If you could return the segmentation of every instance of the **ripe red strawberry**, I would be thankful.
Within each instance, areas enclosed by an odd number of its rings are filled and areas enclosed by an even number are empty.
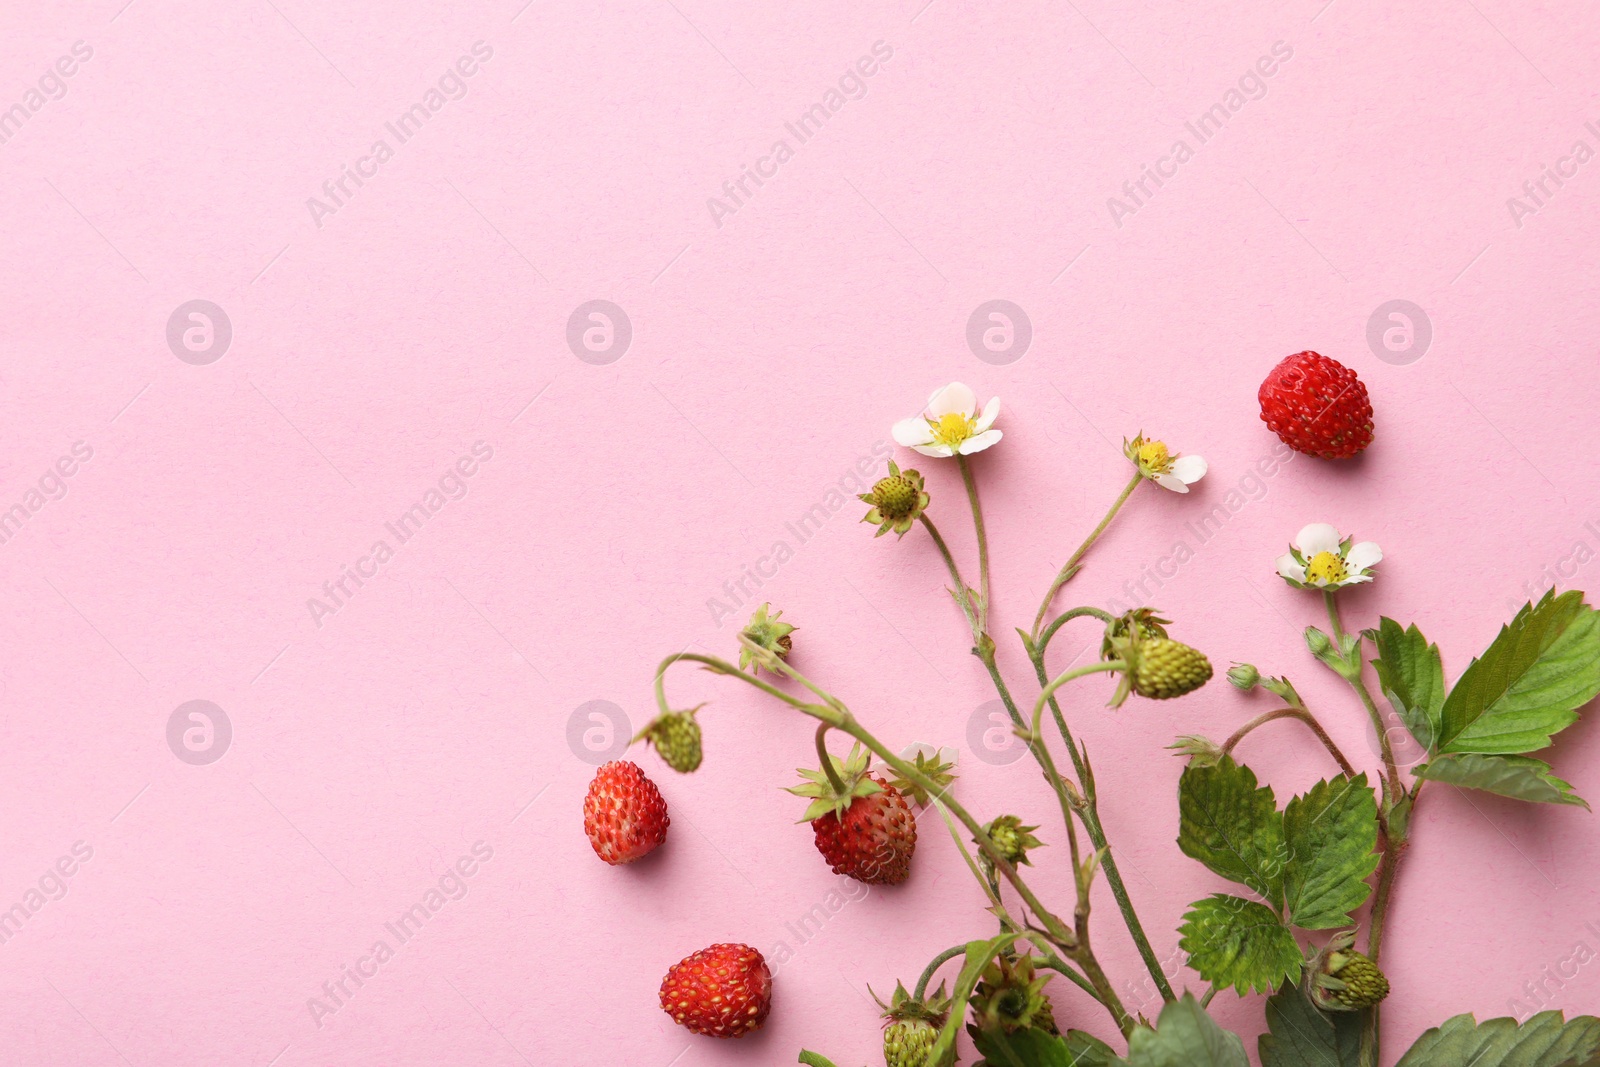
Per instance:
[[[1350,458],[1365,449],[1373,439],[1372,409],[1366,388],[1358,379],[1354,371],[1335,361],[1310,350],[1286,357],[1271,372],[1258,390],[1262,419],[1278,437],[1296,451],[1326,459]]]
[[[660,1005],[676,1022],[695,1033],[720,1038],[737,1038],[761,1028],[767,1019],[771,1007],[772,976],[762,954],[752,947],[741,944],[719,943],[697,951],[676,964],[669,970],[660,987]]]
[[[584,800],[584,828],[597,855],[608,864],[618,865],[628,863],[643,857],[664,842],[670,822],[665,801],[657,788],[637,765],[628,761],[612,761],[599,768]]]
[[[830,755],[829,759],[843,792],[823,770],[799,770],[807,782],[788,791],[813,800],[801,821],[809,821],[815,833],[816,846],[836,874],[843,874],[867,884],[896,885],[907,879],[916,843],[916,820],[904,795],[896,785],[866,774],[870,758],[857,744],[846,761]]]

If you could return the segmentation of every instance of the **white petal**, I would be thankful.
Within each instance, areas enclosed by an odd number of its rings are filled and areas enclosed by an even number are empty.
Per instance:
[[[980,433],[988,430],[995,422],[1000,412],[1001,401],[998,396],[992,398],[985,406],[975,425],[976,432]]]
[[[976,397],[972,390],[963,383],[955,382],[937,390],[930,398],[926,411],[927,415],[935,419],[943,415],[954,413],[970,416],[976,410]]]
[[[1276,562],[1277,570],[1280,576],[1302,582],[1306,580],[1305,568],[1295,560],[1292,554],[1287,553],[1277,558]]]
[[[1002,431],[991,429],[967,439],[961,443],[959,451],[963,455],[969,455],[986,449],[998,442],[1002,437]]]
[[[1349,585],[1372,582],[1374,579],[1373,575],[1363,574],[1348,576],[1341,585]]]
[[[940,444],[919,444],[911,447],[920,454],[933,457],[951,457],[954,453],[948,445]]]
[[[1188,484],[1174,473],[1169,472],[1157,476],[1155,480],[1161,487],[1177,493],[1189,493]]]
[[[1208,465],[1202,456],[1194,455],[1180,455],[1172,464],[1171,473],[1187,485],[1195,482],[1204,477],[1208,470]]]
[[[1382,549],[1374,542],[1366,541],[1354,544],[1350,549],[1346,557],[1346,564],[1350,570],[1359,572],[1364,571],[1381,561],[1383,557]]]
[[[914,447],[925,444],[933,440],[932,427],[921,416],[897,421],[892,428],[892,435],[896,443],[904,447]]]
[[[1339,550],[1340,538],[1336,528],[1330,524],[1322,523],[1316,523],[1305,526],[1296,537],[1294,543],[1305,557],[1310,558],[1325,551],[1337,554]]]

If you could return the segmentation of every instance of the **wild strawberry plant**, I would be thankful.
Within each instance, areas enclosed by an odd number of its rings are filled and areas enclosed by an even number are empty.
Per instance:
[[[1213,667],[1201,652],[1168,636],[1169,621],[1147,608],[1117,616],[1088,605],[1057,611],[1054,601],[1129,499],[1145,482],[1183,494],[1207,472],[1205,461],[1139,435],[1124,445],[1133,473],[1104,518],[1055,575],[1021,644],[1036,675],[1026,696],[1000,672],[990,623],[989,545],[972,455],[1000,441],[998,398],[979,409],[973,391],[958,382],[935,392],[922,414],[894,425],[895,441],[928,457],[956,460],[978,542],[974,585],[939,532],[921,473],[896,466],[862,498],[878,536],[921,528],[940,552],[976,655],[1056,798],[1075,893],[1066,901],[1044,901],[1027,880],[1040,826],[1008,812],[980,819],[951,792],[951,768],[933,758],[904,759],[836,696],[790,663],[793,627],[765,605],[739,635],[738,663],[690,652],[666,657],[654,677],[660,714],[641,734],[675,770],[690,772],[701,764],[699,709],[672,710],[664,686],[669,668],[686,662],[743,682],[816,721],[817,764],[791,791],[806,799],[818,849],[835,872],[878,885],[908,878],[918,830],[910,803],[929,803],[943,818],[998,923],[994,936],[940,948],[909,991],[899,982],[884,1009],[884,1056],[887,1067],[948,1067],[964,1026],[984,1064],[994,1067],[1248,1067],[1244,1041],[1212,1020],[1205,1009],[1220,990],[1268,995],[1258,1047],[1263,1067],[1375,1067],[1380,1061],[1378,1018],[1390,985],[1381,968],[1388,910],[1412,839],[1415,810],[1434,782],[1534,803],[1586,805],[1540,756],[1600,691],[1600,615],[1574,590],[1525,605],[1452,685],[1446,683],[1439,651],[1418,628],[1382,616],[1370,627],[1350,628],[1340,613],[1339,590],[1374,580],[1382,551],[1319,522],[1303,528],[1276,566],[1283,581],[1325,600],[1329,626],[1304,632],[1310,654],[1345,681],[1376,732],[1382,764],[1362,771],[1343,753],[1289,680],[1240,663],[1226,674],[1233,685],[1269,695],[1275,704],[1220,742],[1189,735],[1170,745],[1187,760],[1176,798],[1180,850],[1240,888],[1194,902],[1178,932],[1202,995],[1174,991],[1152,948],[1099,816],[1094,769],[1062,706],[1067,685],[1092,673],[1118,676],[1112,701],[1180,698],[1210,681]],[[1589,1067],[1600,1065],[1600,1019],[1543,1012],[1523,1022],[1456,1015],[1426,1033],[1393,1063],[1405,1067]],[[1327,458],[1352,456],[1372,440],[1371,407],[1353,372],[1313,352],[1280,363],[1260,392],[1264,419],[1293,449]],[[720,944],[679,963],[663,985],[662,1004],[683,1025],[713,1036],[737,1036],[759,1027],[770,1007],[771,983],[759,952]],[[1238,756],[1241,745],[1256,730],[1283,719],[1300,722],[1338,771],[1283,804]],[[1091,886],[1103,877],[1163,1005],[1154,1019],[1129,1012],[1095,950]],[[1070,981],[1101,1005],[1111,1026],[1101,1036],[1057,1025],[1048,990],[1051,981]],[[1100,659],[1053,674],[1046,664],[1051,640],[1074,622],[1103,628]],[[1373,691],[1389,704],[1426,759],[1402,771]],[[1338,418],[1320,421],[1310,407],[1337,385]],[[599,819],[604,844],[640,831]],[[945,965],[953,965],[951,987],[928,988]],[[801,1063],[833,1067],[820,1053],[801,1051]],[[706,953],[738,964],[706,969]]]

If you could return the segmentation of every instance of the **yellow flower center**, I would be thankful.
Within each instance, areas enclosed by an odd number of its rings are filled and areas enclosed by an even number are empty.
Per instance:
[[[1344,581],[1348,576],[1348,571],[1343,560],[1335,552],[1323,551],[1314,556],[1308,563],[1306,568],[1307,580],[1319,584],[1331,584]]]
[[[1140,465],[1156,473],[1165,473],[1171,462],[1170,452],[1164,442],[1151,440],[1140,445],[1137,454]]]
[[[947,413],[931,424],[935,443],[955,448],[973,435],[975,420],[969,416],[958,413]]]

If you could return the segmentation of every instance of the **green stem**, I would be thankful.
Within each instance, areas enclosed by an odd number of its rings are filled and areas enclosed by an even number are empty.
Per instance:
[[[1078,869],[1081,857],[1071,802],[1063,783],[1035,730],[1029,745],[1057,796],[1069,841],[1069,845],[1074,871]],[[981,642],[974,651],[983,662],[1013,722],[1020,728],[1026,724],[996,663],[993,641]]]
[[[682,661],[699,662],[715,673],[735,677],[801,710],[807,707],[805,703],[727,662],[716,657],[693,653],[680,653],[666,657],[657,667],[654,686],[658,706],[663,713],[670,711],[665,694],[664,684],[665,672],[672,664]]]
[[[1307,709],[1290,706],[1278,709],[1258,716],[1240,727],[1222,745],[1222,755],[1229,755],[1245,736],[1266,723],[1284,718],[1296,718],[1313,732],[1337,762],[1347,777],[1354,778],[1357,772],[1315,717]]]
[[[1382,720],[1382,716],[1364,682],[1364,657],[1358,655],[1347,678],[1365,706],[1378,737],[1385,768],[1383,803],[1379,807],[1378,819],[1384,842],[1373,906],[1369,914],[1367,955],[1377,964],[1381,950],[1385,919],[1400,859],[1408,844],[1407,836],[1395,833],[1390,816],[1395,805],[1405,798],[1406,792],[1394,758],[1392,746]],[[1378,1067],[1380,1052],[1379,1008],[1375,1006],[1369,1012],[1361,1036],[1360,1059],[1361,1067]],[[1324,598],[1331,626],[1342,655],[1344,632],[1335,595],[1332,591],[1324,590]]]
[[[1080,814],[1093,845],[1101,854],[1101,865],[1128,930],[1155,985],[1165,1001],[1173,1001],[1176,997],[1138,917],[1098,816],[1097,797],[1094,790],[1085,787],[1086,803]],[[1070,753],[1079,781],[1088,783],[1087,766],[1072,735],[1058,701],[1051,693],[1048,701],[1058,729]],[[1030,653],[1039,683],[1045,686],[1049,681],[1042,648],[1031,648]]]
[[[1058,572],[1042,602],[1033,625],[1033,632],[1036,642],[1045,617],[1056,594],[1063,585],[1075,575],[1082,560],[1112,522],[1124,504],[1130,497],[1144,477],[1136,468],[1135,473],[1100,523],[1090,534]]]
[[[946,564],[955,586],[954,593],[972,630],[975,643],[979,638],[981,631],[967,595],[967,587],[959,572],[958,566],[949,547],[929,516],[925,512],[918,517],[930,535]]]
[[[967,456],[957,454],[957,459],[972,510],[979,553],[980,579],[980,603],[977,613],[979,632],[986,632],[988,612],[990,601],[990,581],[989,552],[985,526],[975,478]]]
[[[1395,796],[1402,794],[1402,784],[1390,741],[1382,720],[1382,716],[1364,681],[1364,658],[1358,652],[1349,681],[1366,708],[1378,737],[1383,760],[1385,765],[1386,789],[1392,790]],[[1324,597],[1335,640],[1342,653],[1345,632],[1342,623],[1334,592],[1325,589]],[[1387,810],[1383,819],[1387,833]],[[1386,803],[1394,798],[1386,795]]]
[[[1084,606],[1069,610],[1053,620],[1036,640],[1029,638],[1028,643],[1030,648],[1036,647],[1042,655],[1044,650],[1060,628],[1068,622],[1078,617],[1091,616],[1107,624],[1114,622],[1114,616],[1101,609],[1089,606]]]
[[[815,742],[822,769],[835,792],[836,797],[844,797],[849,793],[833,765],[833,761],[827,749],[825,738],[830,727],[827,722],[821,722],[818,727],[815,737]]]
[[[928,985],[937,969],[949,960],[958,956],[964,955],[967,947],[966,942],[951,947],[937,955],[927,966],[922,973],[916,985],[913,995],[913,999],[920,1002],[924,1000]]]

